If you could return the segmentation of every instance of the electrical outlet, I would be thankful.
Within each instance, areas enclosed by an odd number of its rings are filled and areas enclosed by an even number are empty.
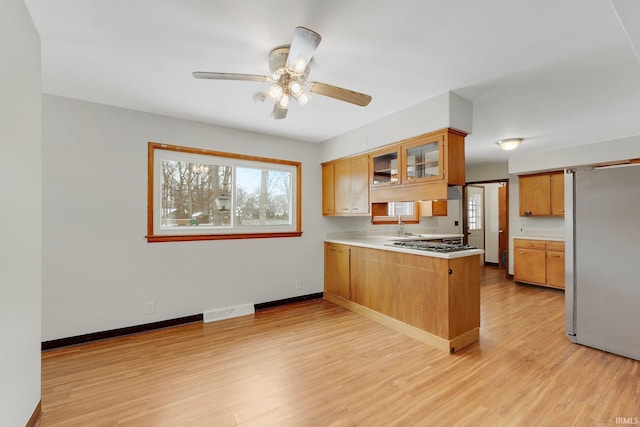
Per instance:
[[[154,301],[150,301],[145,304],[145,310],[146,314],[154,314],[155,312],[155,303]]]
[[[301,289],[302,287],[302,280],[296,280],[296,289]]]

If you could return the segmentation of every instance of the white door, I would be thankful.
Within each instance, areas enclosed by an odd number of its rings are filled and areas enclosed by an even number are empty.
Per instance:
[[[466,187],[467,194],[466,197],[467,202],[468,232],[468,244],[480,249],[485,249],[484,219],[485,215],[484,198],[484,187],[470,185]],[[480,258],[481,264],[484,264],[484,253]]]

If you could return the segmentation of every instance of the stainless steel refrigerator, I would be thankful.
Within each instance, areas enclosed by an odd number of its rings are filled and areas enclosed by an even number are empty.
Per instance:
[[[640,361],[640,164],[622,166],[568,170],[565,174],[566,283],[566,329],[568,337],[573,342],[635,359]]]

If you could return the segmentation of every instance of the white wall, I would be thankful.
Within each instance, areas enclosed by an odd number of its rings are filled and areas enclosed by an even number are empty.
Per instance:
[[[53,96],[43,96],[43,341],[197,314],[207,310],[249,303],[260,303],[323,291],[323,239],[327,231],[341,227],[321,218],[321,174],[318,145],[273,137]],[[291,160],[302,162],[302,237],[191,242],[147,243],[145,238],[147,209],[147,145],[149,141]],[[156,303],[156,314],[145,315],[145,302]],[[296,280],[303,280],[303,289],[295,289]]]
[[[491,181],[501,179],[508,179],[509,174],[508,171],[508,162],[476,166],[467,166],[465,175],[467,183],[487,181]]]
[[[552,150],[531,153],[525,152],[512,155],[509,159],[509,174],[520,174],[538,171],[562,169],[568,167],[572,167],[640,158],[640,136],[625,138]]]
[[[4,0],[0,20],[0,179],[2,183],[0,213],[0,340],[0,426],[25,426],[40,401],[40,364],[41,236],[41,86],[39,37],[22,0]]]
[[[471,102],[451,92],[447,92],[436,97],[395,113],[343,134],[322,143],[321,160],[322,162],[372,150],[379,147],[419,135],[449,127],[468,133],[472,131],[473,106]]]

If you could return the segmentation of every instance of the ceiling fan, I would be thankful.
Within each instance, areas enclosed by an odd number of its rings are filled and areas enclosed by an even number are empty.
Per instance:
[[[306,80],[310,70],[310,61],[322,37],[317,33],[307,28],[299,26],[295,29],[291,45],[280,46],[270,51],[269,60],[270,76],[247,74],[193,71],[193,77],[201,79],[236,80],[267,82],[273,84],[266,90],[266,95],[275,102],[272,117],[276,119],[285,119],[292,97],[303,107],[310,98],[309,93],[315,93],[360,106],[367,106],[371,100],[371,96],[339,87],[315,81],[307,82]],[[261,95],[263,101],[265,96]]]

